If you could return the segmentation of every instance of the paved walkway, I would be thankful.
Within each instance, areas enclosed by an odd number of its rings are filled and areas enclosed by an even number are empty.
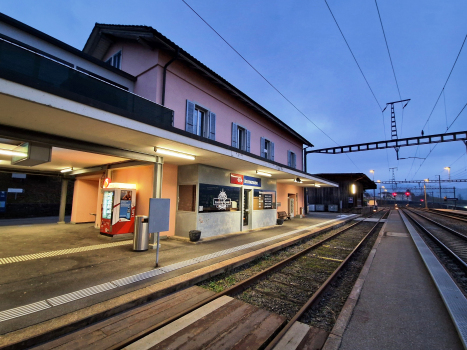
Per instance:
[[[397,210],[393,210],[388,219],[383,235],[372,264],[364,283],[360,297],[357,303],[350,321],[342,337],[340,350],[408,349],[412,350],[421,349],[463,349],[455,328],[432,280]]]

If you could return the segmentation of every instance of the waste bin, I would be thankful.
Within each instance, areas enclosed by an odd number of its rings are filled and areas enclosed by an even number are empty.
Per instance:
[[[140,215],[136,215],[135,220],[134,236],[133,249],[135,251],[147,251],[148,249],[149,237],[149,233],[148,216]]]

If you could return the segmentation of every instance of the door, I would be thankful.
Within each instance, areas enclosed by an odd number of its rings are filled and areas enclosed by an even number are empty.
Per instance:
[[[288,206],[289,214],[291,218],[295,216],[294,214],[295,212],[295,199],[293,197],[289,197],[288,200]]]
[[[249,227],[251,222],[250,216],[251,212],[251,198],[250,200],[251,189],[244,189],[243,198],[243,227]]]

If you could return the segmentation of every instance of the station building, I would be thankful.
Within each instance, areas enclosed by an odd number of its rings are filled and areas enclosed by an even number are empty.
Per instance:
[[[62,176],[62,199],[59,221],[64,222],[64,203],[68,179],[74,179],[71,223],[94,222],[97,228],[101,226],[104,189],[109,183],[132,185],[137,191],[132,215],[148,215],[150,198],[170,198],[170,230],[162,234],[186,237],[189,231],[197,229],[206,237],[275,225],[278,211],[287,211],[294,217],[305,207],[305,187],[339,187],[334,181],[307,173],[304,168],[303,149],[313,145],[274,115],[153,28],[146,26],[96,24],[82,51],[0,13],[0,154],[0,170],[26,173]],[[10,156],[6,151],[22,152],[28,157]]]
[[[316,175],[319,177],[338,184],[338,188],[332,187],[314,187],[307,190],[307,202],[309,206],[318,205],[324,205],[325,211],[329,206],[333,206],[340,212],[346,212],[355,211],[359,212],[365,205],[364,198],[365,191],[377,188],[376,183],[371,180],[368,176],[363,173],[323,173]]]

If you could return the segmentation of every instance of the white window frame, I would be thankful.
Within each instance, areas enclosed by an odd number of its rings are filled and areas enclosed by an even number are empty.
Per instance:
[[[247,129],[239,125],[237,127],[237,140],[238,148],[241,150],[246,151],[247,149]],[[242,136],[242,137],[239,136],[243,135]]]
[[[195,104],[195,112],[193,118],[193,124],[194,134],[204,137],[209,137],[210,131],[210,115],[209,117],[210,112],[204,108],[200,107],[199,105]]]
[[[291,167],[296,169],[297,167],[297,160],[296,153],[294,152],[289,150],[288,152],[289,154],[288,158],[289,156],[290,163],[288,165]]]
[[[105,63],[109,64],[109,65],[118,69],[121,69],[122,55],[122,50],[120,50],[114,54],[105,61]],[[117,59],[118,57],[118,61]]]

